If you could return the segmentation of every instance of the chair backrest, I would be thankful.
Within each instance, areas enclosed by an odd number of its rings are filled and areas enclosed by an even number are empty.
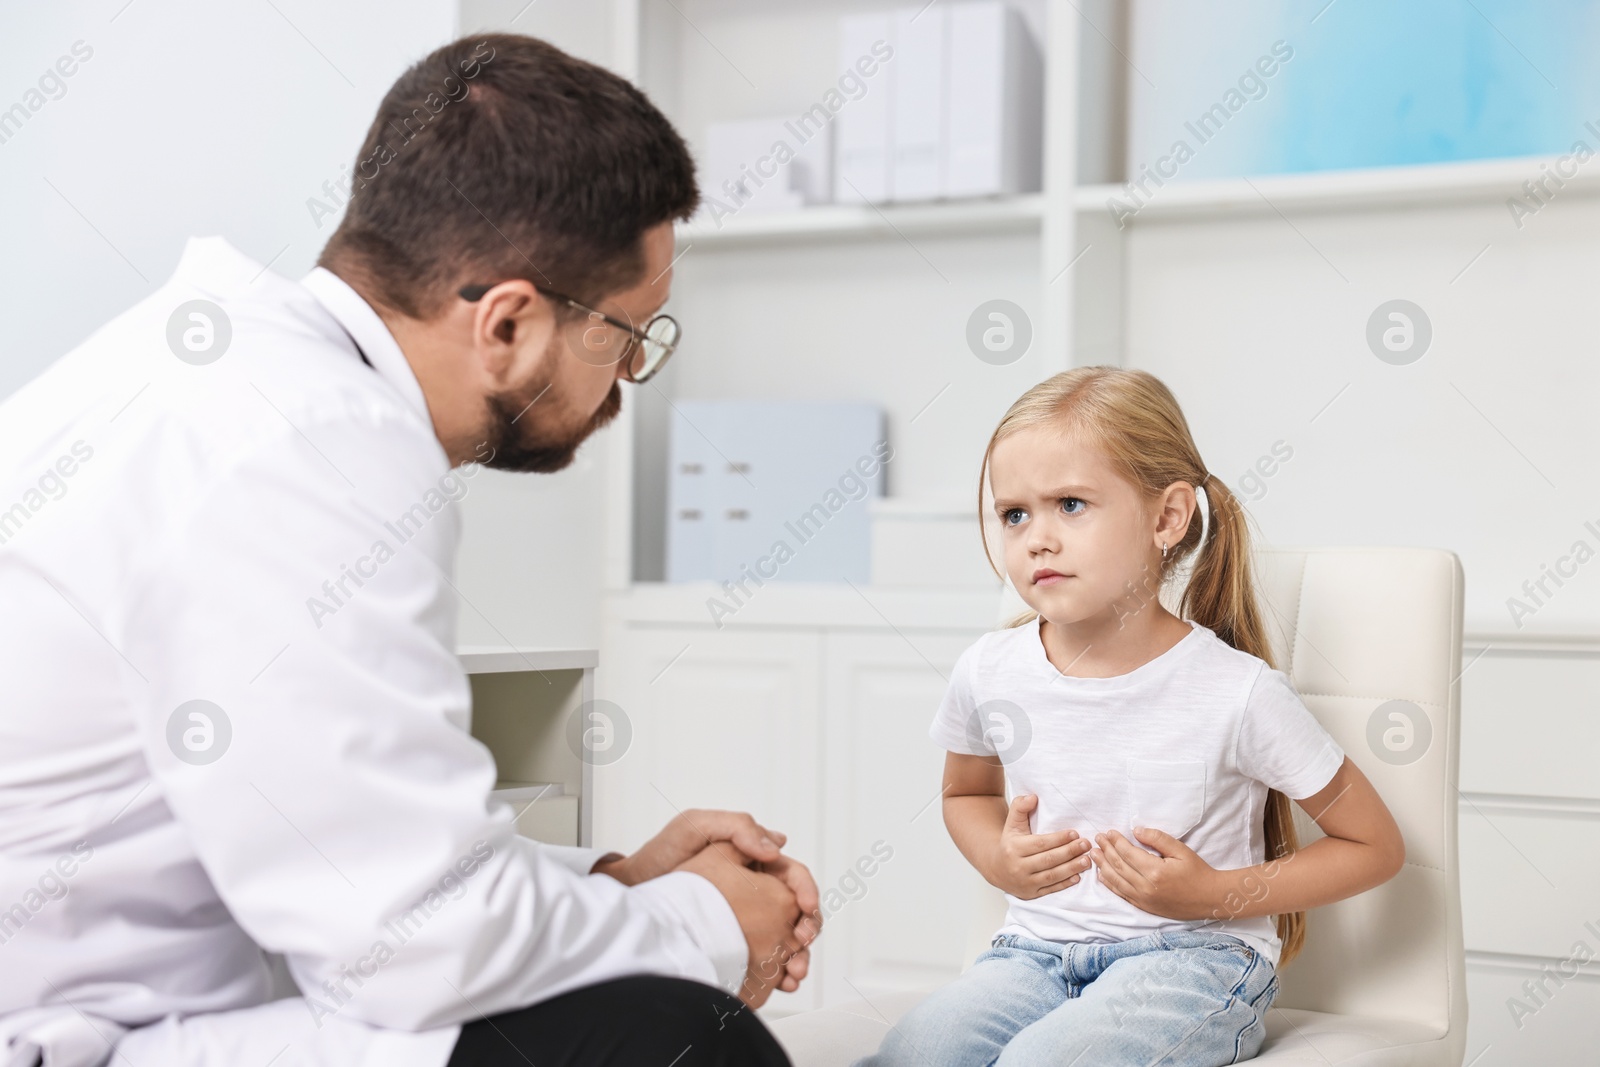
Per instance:
[[[1408,853],[1403,871],[1378,889],[1309,912],[1304,950],[1282,972],[1276,1006],[1409,1021],[1465,1035],[1466,999],[1457,842],[1459,715],[1464,574],[1457,556],[1444,550],[1396,547],[1279,548],[1261,549],[1255,572],[1277,667],[1288,675],[1306,705],[1376,787],[1402,829]],[[1002,920],[1003,896],[997,911],[974,918],[974,942],[983,944]],[[1007,584],[998,618],[1003,623],[1027,606]],[[1302,846],[1323,835],[1297,807],[1294,815]]]

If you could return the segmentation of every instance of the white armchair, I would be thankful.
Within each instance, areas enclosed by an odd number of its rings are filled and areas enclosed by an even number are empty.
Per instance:
[[[1397,818],[1405,839],[1408,857],[1402,873],[1373,891],[1309,912],[1305,950],[1283,970],[1264,1045],[1254,1063],[1354,1067],[1460,1067],[1464,1056],[1467,1012],[1457,848],[1457,803],[1463,576],[1458,557],[1441,549],[1365,548],[1264,549],[1257,571],[1278,662],[1311,710],[1374,784]],[[841,1067],[875,1050],[891,1025],[929,990],[919,990],[860,1001],[775,1021],[771,1027],[798,1067]],[[1410,738],[1413,747],[1396,753],[1384,745],[1389,719],[1377,709],[1395,699],[1408,701],[1422,712],[1425,727]],[[972,917],[973,938],[968,965],[1002,923],[1003,897],[996,892],[989,913]],[[1321,834],[1297,809],[1296,820],[1302,843]]]

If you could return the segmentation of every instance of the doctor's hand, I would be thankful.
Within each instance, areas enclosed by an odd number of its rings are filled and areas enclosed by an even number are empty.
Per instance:
[[[1077,883],[1091,864],[1086,854],[1091,846],[1074,829],[1038,834],[1031,833],[1029,815],[1038,805],[1037,795],[1025,794],[1014,797],[987,868],[982,872],[990,883],[1018,899],[1032,899],[1067,888]]]
[[[1098,869],[1101,882],[1123,899],[1149,913],[1173,919],[1188,920],[1213,918],[1218,901],[1225,897],[1220,874],[1187,845],[1163,831],[1152,828],[1134,827],[1136,839],[1159,854],[1154,855],[1114,829],[1095,836],[1099,847],[1091,854]]]
[[[794,960],[808,954],[807,945],[816,933],[810,916],[804,914],[793,890],[778,875],[750,866],[748,860],[729,842],[714,843],[677,868],[704,876],[728,901],[746,938],[749,953],[746,977],[739,991],[740,999],[750,1008],[759,1008],[776,988],[797,989],[799,982],[789,969]]]
[[[809,971],[810,945],[820,933],[823,920],[820,905],[819,891],[809,869],[803,864],[787,856],[781,856],[777,861],[754,864],[756,869],[778,877],[795,895],[800,914],[794,929],[795,937],[802,946],[801,950],[788,958],[777,988],[785,992],[795,992]]]
[[[778,862],[782,857],[780,849],[787,839],[783,833],[761,827],[749,814],[729,811],[692,809],[673,817],[664,829],[631,856],[600,861],[592,869],[592,873],[606,874],[630,886],[658,877],[675,869],[713,843],[721,841],[731,842],[748,860],[759,862]],[[817,892],[813,883],[811,893],[813,899]]]
[[[759,869],[780,879],[793,893],[802,914],[795,926],[795,937],[807,947],[821,930],[820,891],[806,866],[780,853],[787,835],[761,826],[747,813],[716,810],[690,809],[673,818],[662,831],[631,856],[599,861],[591,871],[608,875],[631,886],[676,869],[717,842],[727,842]],[[788,958],[777,987],[786,993],[797,990],[809,971],[809,947]]]

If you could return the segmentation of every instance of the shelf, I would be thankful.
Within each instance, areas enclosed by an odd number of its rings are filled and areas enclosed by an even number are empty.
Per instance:
[[[1147,186],[1152,192],[1130,222],[1200,219],[1225,216],[1271,215],[1287,210],[1328,212],[1432,206],[1524,198],[1523,184],[1554,171],[1558,156],[1529,157],[1428,165],[1170,183],[1163,187]],[[1109,213],[1108,200],[1134,203],[1121,184],[1079,186],[1073,196],[1077,213]],[[1550,183],[1555,199],[1600,194],[1600,164],[1577,169],[1575,160],[1568,159],[1564,169],[1578,171],[1559,188]]]
[[[1523,184],[1553,173],[1558,156],[1538,156],[1499,160],[1183,182],[1154,187],[1133,216],[1131,223],[1275,214],[1279,211],[1328,212],[1434,206],[1524,198]],[[1011,198],[904,205],[823,205],[795,211],[731,216],[718,225],[701,222],[678,227],[678,247],[743,247],[909,237],[1038,232],[1047,206],[1043,193]],[[1108,200],[1137,204],[1120,183],[1077,186],[1072,195],[1073,210],[1080,215],[1109,212]],[[1600,166],[1579,169],[1560,189],[1549,183],[1556,199],[1600,194]]]
[[[769,582],[763,587],[748,586],[752,595],[730,615],[722,617],[722,628],[739,629],[750,627],[821,627],[845,629],[982,631],[994,628],[1001,603],[998,579],[992,588],[923,588],[841,583]],[[707,602],[714,598],[730,605],[734,601],[720,585],[709,582],[676,583],[641,582],[607,596],[612,615],[633,624],[703,625],[713,633],[716,627]]]
[[[721,247],[927,236],[1037,232],[1044,214],[1044,197],[1040,193],[1018,197],[920,204],[852,205],[820,205],[794,211],[731,215],[718,225],[704,222],[680,225],[677,234],[678,247]]]
[[[569,670],[595,668],[598,662],[598,651],[594,649],[575,649],[543,648],[521,649],[502,645],[464,646],[458,649],[458,655],[466,672],[472,675],[513,672]]]

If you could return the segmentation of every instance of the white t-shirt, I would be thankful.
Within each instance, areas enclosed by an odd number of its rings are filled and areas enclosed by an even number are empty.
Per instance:
[[[1132,840],[1134,825],[1154,826],[1179,838],[1216,869],[1237,869],[1266,861],[1263,814],[1269,786],[1299,800],[1324,789],[1343,762],[1344,752],[1302,703],[1284,673],[1220,640],[1212,630],[1188,619],[1192,631],[1164,653],[1126,674],[1105,679],[1063,676],[1047,659],[1037,618],[1026,625],[987,633],[959,657],[929,736],[948,751],[999,757],[1006,766],[1007,799],[1031,793],[1040,798],[1030,820],[1034,834],[1075,828],[1084,838],[1115,828]],[[1075,885],[1030,901],[1008,895],[1007,923],[1000,931],[1056,942],[1116,942],[1160,931],[1186,929],[1227,933],[1243,939],[1276,965],[1281,946],[1272,917],[1174,920],[1143,911],[1109,890],[1092,866]]]

